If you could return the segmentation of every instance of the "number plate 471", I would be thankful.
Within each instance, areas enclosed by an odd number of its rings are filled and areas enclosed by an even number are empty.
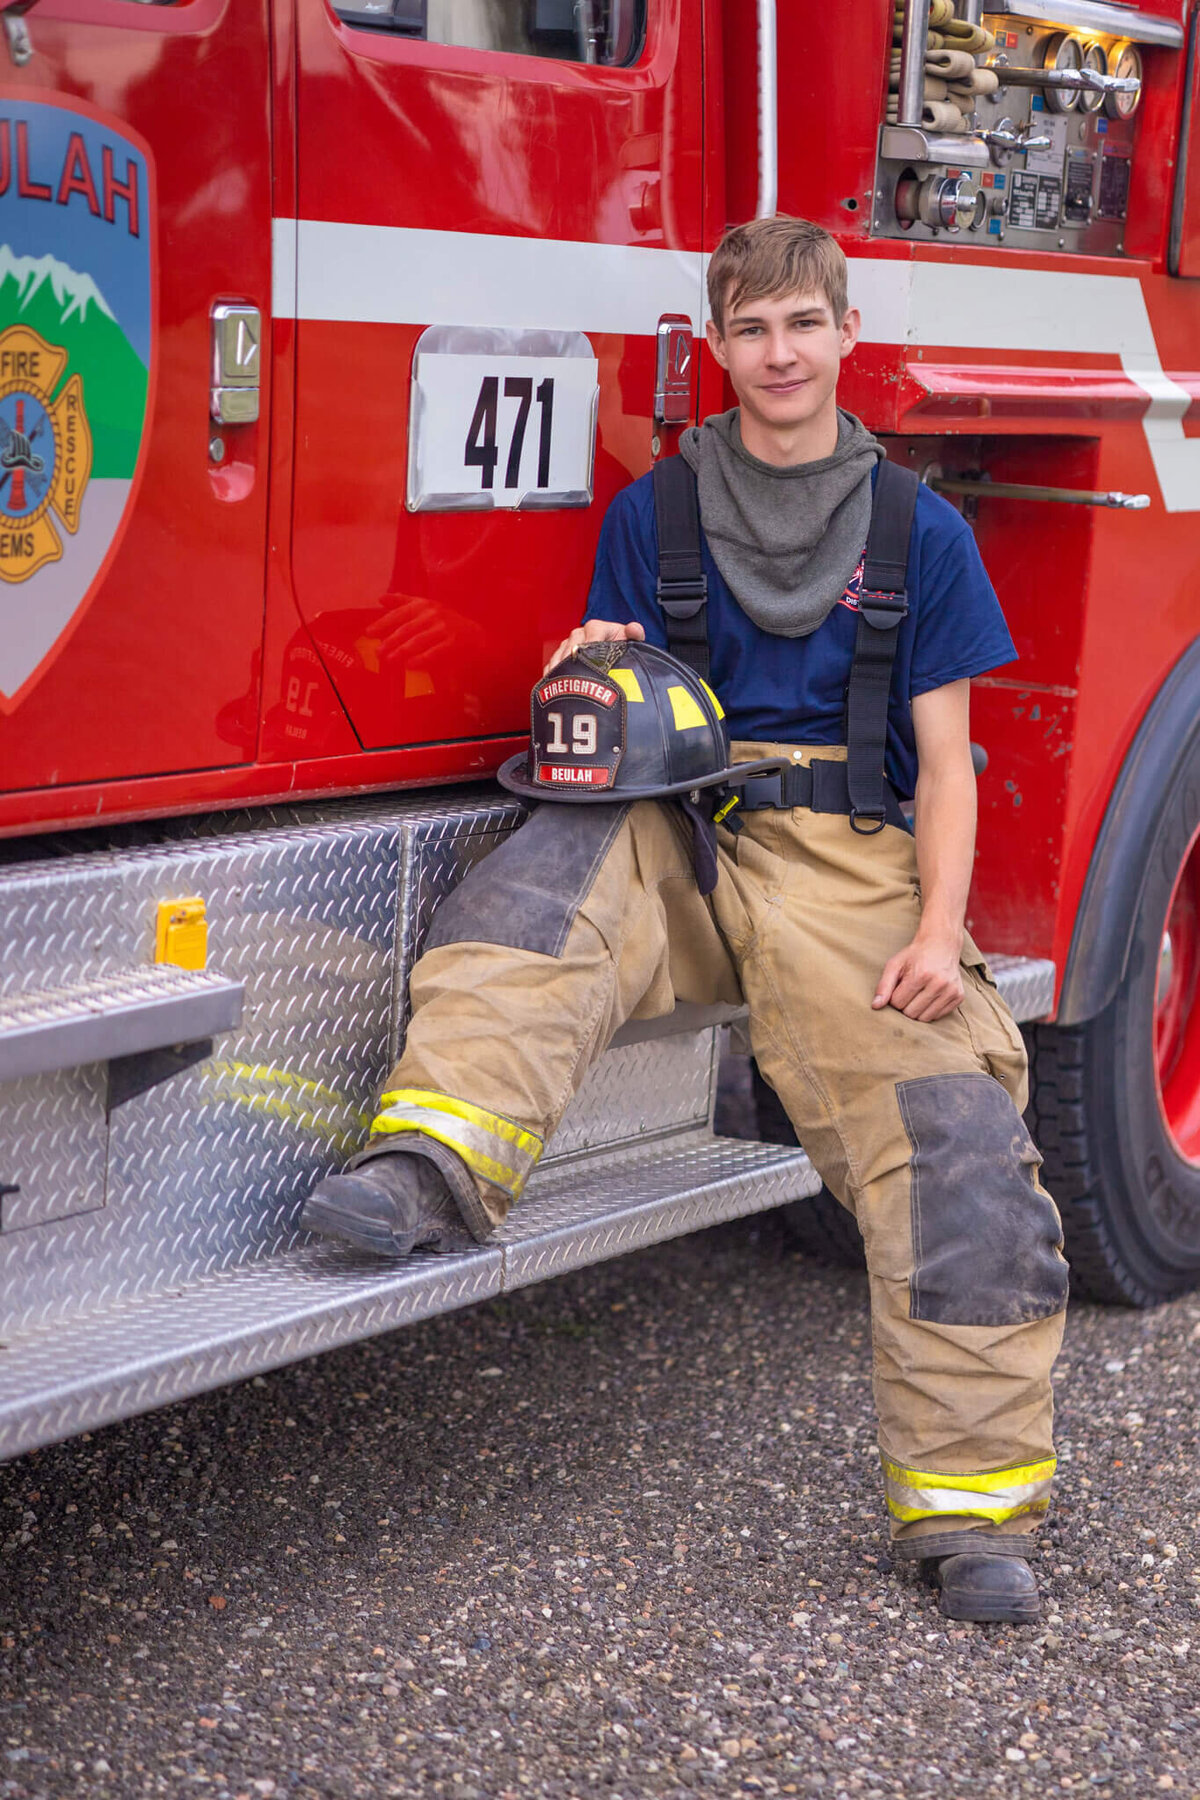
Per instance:
[[[580,354],[572,332],[570,354],[559,355],[488,354],[468,354],[419,348],[414,362],[409,439],[408,503],[409,510],[458,510],[580,507],[591,502],[598,390],[596,358]]]

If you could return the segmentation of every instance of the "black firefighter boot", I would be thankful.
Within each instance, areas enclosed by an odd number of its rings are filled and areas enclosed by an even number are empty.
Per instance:
[[[406,1133],[404,1145],[373,1146],[354,1159],[345,1172],[328,1176],[311,1192],[299,1219],[303,1229],[336,1238],[361,1251],[400,1258],[419,1248],[461,1252],[490,1236],[494,1228],[467,1167],[456,1154],[432,1138]]]
[[[940,1588],[940,1612],[951,1619],[981,1622],[1031,1623],[1040,1617],[1040,1602],[1035,1575],[1020,1553],[998,1553],[983,1540],[978,1549],[968,1549],[935,1560],[930,1573]]]

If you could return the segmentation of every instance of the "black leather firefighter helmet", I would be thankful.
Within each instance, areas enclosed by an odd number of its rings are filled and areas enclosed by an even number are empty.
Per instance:
[[[665,651],[641,641],[587,644],[546,673],[531,692],[531,750],[508,759],[497,775],[504,787],[526,799],[594,802],[682,796],[780,767],[779,759],[732,765],[722,706],[699,675]]]

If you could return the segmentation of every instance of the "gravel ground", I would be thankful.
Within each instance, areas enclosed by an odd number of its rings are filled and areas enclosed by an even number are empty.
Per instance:
[[[319,1359],[32,1456],[0,1473],[0,1795],[228,1796],[444,1795],[454,1800],[606,1794],[615,1800],[693,1793],[895,1796],[1200,1793],[1200,1504],[1195,1453],[1200,1301],[1191,1297],[1148,1315],[1075,1307],[1057,1377],[1063,1477],[1041,1567],[1050,1602],[1038,1628],[956,1626],[940,1618],[933,1593],[890,1568],[882,1533],[869,1382],[865,1278],[802,1263],[773,1216],[706,1233]]]

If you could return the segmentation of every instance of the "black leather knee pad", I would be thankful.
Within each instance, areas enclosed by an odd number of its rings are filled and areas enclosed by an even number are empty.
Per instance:
[[[1062,1235],[1056,1207],[1034,1180],[1041,1158],[1009,1094],[994,1078],[981,1072],[928,1077],[897,1084],[896,1093],[912,1149],[911,1209],[914,1265],[910,1281],[910,1317],[944,1325],[991,1326],[1015,1325],[1055,1315],[1067,1305],[1068,1267],[1061,1253]]]
[[[629,806],[609,804],[578,806],[548,803],[535,810],[528,822],[474,868],[438,908],[423,946],[424,950],[461,943],[483,943],[560,958],[576,916],[628,814]]]

